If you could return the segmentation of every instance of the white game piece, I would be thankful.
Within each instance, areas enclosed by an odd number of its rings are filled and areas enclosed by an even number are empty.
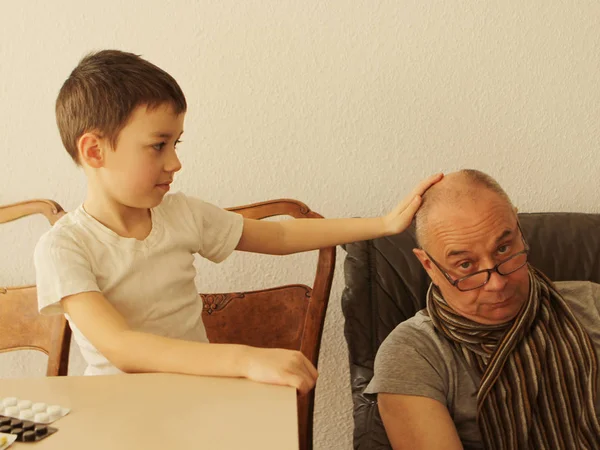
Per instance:
[[[18,402],[18,399],[14,397],[8,397],[3,400],[3,404],[5,408],[6,407],[16,406]]]
[[[51,405],[41,402],[35,403],[29,400],[22,400],[15,397],[9,397],[5,398],[0,398],[0,414],[6,416],[23,420],[27,420],[47,424],[51,423],[61,418],[69,413],[70,409],[55,404]]]
[[[21,410],[30,409],[31,409],[32,405],[32,402],[28,400],[20,400],[17,405]]]
[[[45,412],[47,405],[44,403],[36,403],[34,404],[33,404],[32,408],[31,408],[34,413],[38,413]]]
[[[29,409],[23,409],[25,410],[21,410],[19,414],[19,419],[26,420],[32,420],[32,419],[34,415],[33,411]]]
[[[16,406],[10,406],[6,408],[5,409],[5,415],[13,417],[18,417],[20,409]]]
[[[62,416],[62,408],[58,405],[52,405],[47,408],[47,413],[49,416],[50,423],[56,420]]]
[[[47,423],[49,420],[48,414],[41,412],[36,414],[35,414],[33,422],[43,423]]]
[[[62,409],[60,405],[49,405],[47,409],[47,413],[50,415],[61,415],[62,413]]]

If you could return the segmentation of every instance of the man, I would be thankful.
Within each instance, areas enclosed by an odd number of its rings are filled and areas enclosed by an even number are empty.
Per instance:
[[[600,348],[600,285],[588,282],[562,282],[554,284],[527,263],[528,248],[518,222],[516,212],[507,195],[492,178],[478,171],[464,170],[447,176],[424,194],[422,205],[416,216],[416,230],[419,247],[413,251],[432,280],[427,296],[427,307],[397,327],[381,345],[375,363],[375,375],[365,392],[378,394],[379,410],[393,449],[401,449],[600,449],[600,400],[596,394],[599,377],[598,364]]]

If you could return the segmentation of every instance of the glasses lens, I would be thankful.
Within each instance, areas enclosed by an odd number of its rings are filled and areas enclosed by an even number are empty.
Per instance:
[[[503,275],[507,275],[519,269],[525,265],[527,261],[527,253],[520,253],[515,255],[510,258],[502,263],[498,267],[498,272]]]
[[[457,288],[464,291],[468,290],[475,289],[482,286],[487,282],[488,278],[488,272],[482,272],[480,273],[476,273],[462,279],[457,282]]]

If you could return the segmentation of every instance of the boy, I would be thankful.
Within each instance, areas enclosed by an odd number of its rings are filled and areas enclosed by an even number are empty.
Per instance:
[[[289,254],[402,232],[410,222],[426,189],[441,178],[441,173],[424,181],[388,216],[368,219],[302,220],[275,222],[250,220],[180,193],[167,195],[175,174],[182,168],[175,149],[182,134],[187,104],[179,85],[169,74],[134,54],[109,50],[87,55],[73,71],[60,90],[56,104],[57,123],[63,143],[73,160],[83,168],[89,184],[86,199],[80,207],[63,217],[40,240],[34,251],[40,313],[65,313],[87,364],[86,375],[126,372],[170,372],[213,376],[244,377],[260,382],[289,385],[305,393],[314,387],[317,376],[316,368],[299,352],[280,349],[262,349],[242,345],[208,344],[202,320],[202,305],[195,285],[194,252],[218,264],[234,250],[272,254]]]

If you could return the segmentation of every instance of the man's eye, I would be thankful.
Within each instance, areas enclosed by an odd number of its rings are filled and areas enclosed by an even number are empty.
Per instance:
[[[182,141],[180,140],[176,140],[174,144],[175,149],[176,148],[178,144],[182,143]]]
[[[161,152],[166,144],[165,142],[160,142],[162,143],[154,144],[152,147],[156,150]]]
[[[460,264],[460,268],[464,270],[468,270],[472,265],[472,263],[468,261],[466,261]]]
[[[508,252],[510,247],[507,245],[500,245],[502,246],[498,247],[497,252],[500,254],[504,254]]]

